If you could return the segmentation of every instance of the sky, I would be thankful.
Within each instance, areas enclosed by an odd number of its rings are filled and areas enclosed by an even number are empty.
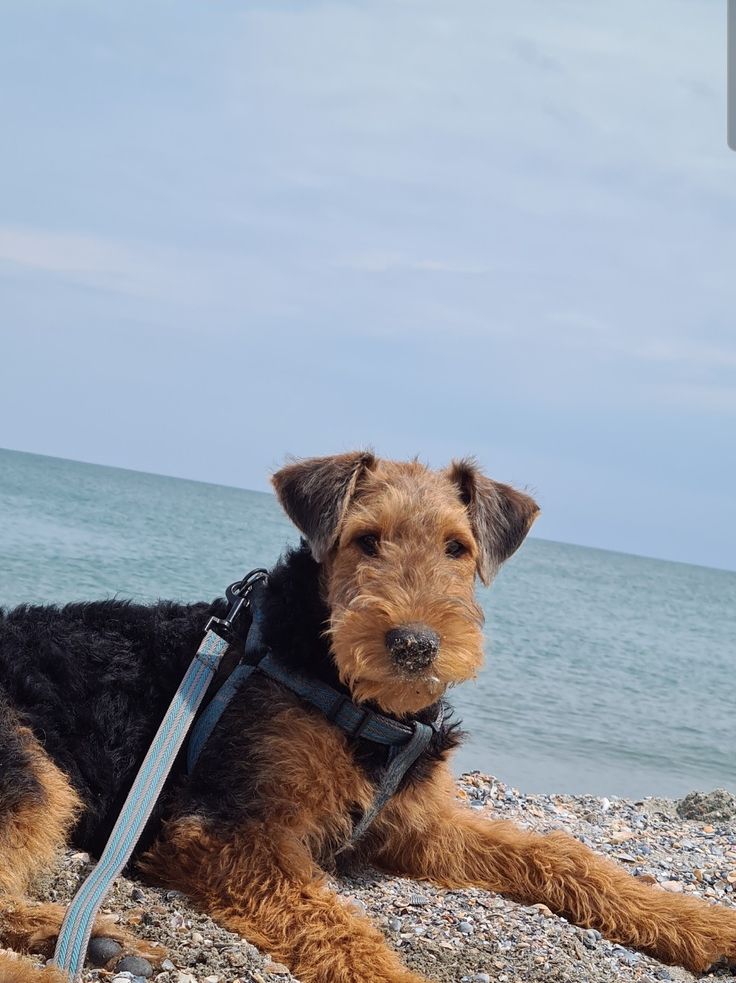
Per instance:
[[[539,537],[736,569],[736,154],[726,146],[725,4],[719,0],[620,1],[382,0],[326,3],[164,0],[103,5],[93,0],[5,0],[0,48],[0,446],[264,490],[284,456],[325,454],[369,445],[386,457],[419,456],[435,467],[472,453],[492,476],[532,490],[544,510],[535,530]]]

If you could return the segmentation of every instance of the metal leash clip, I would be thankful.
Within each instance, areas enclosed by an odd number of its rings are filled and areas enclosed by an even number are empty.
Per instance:
[[[243,610],[248,608],[250,603],[249,597],[256,584],[267,579],[268,570],[262,568],[256,568],[248,573],[240,580],[229,585],[226,591],[226,598],[231,606],[225,618],[210,617],[205,627],[205,632],[212,631],[228,643],[233,643],[233,626]]]

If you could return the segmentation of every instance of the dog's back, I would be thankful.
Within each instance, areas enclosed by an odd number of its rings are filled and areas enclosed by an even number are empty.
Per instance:
[[[63,606],[23,606],[0,613],[0,827],[22,791],[31,794],[28,764],[20,750],[19,728],[28,727],[51,760],[65,773],[84,808],[74,835],[76,846],[97,853],[104,843],[136,771],[188,663],[194,655],[208,616],[223,605],[160,603],[148,606],[124,601],[112,600]]]

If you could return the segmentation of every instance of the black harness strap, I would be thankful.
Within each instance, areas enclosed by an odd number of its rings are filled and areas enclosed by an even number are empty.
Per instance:
[[[239,663],[208,705],[193,728],[187,752],[187,770],[191,773],[202,750],[220,718],[240,686],[256,671],[275,681],[318,710],[352,739],[364,739],[390,748],[388,763],[382,773],[374,801],[355,826],[349,843],[339,852],[356,843],[364,834],[398,788],[411,767],[426,749],[435,734],[441,731],[444,720],[444,709],[441,703],[435,720],[428,724],[417,721],[406,723],[371,709],[357,705],[345,695],[326,683],[301,671],[285,665],[271,652],[264,648],[260,632],[261,615],[259,601],[262,585],[253,587],[250,600],[253,617],[247,637],[243,662]]]

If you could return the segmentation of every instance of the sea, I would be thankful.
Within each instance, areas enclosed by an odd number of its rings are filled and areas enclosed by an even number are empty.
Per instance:
[[[693,789],[736,788],[736,573],[566,544],[531,537],[502,570],[491,588],[478,591],[487,626],[486,662],[476,681],[454,689],[449,695],[468,735],[454,762],[457,772],[478,769],[526,792],[562,792],[638,798],[651,795],[680,796]],[[251,567],[270,565],[299,537],[270,494],[0,449],[0,606],[114,597],[150,601],[160,598],[211,600]]]

